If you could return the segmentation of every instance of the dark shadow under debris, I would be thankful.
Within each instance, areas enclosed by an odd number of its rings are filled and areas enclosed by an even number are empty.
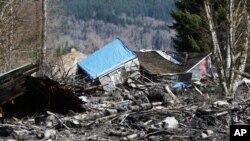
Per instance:
[[[31,115],[49,110],[57,113],[66,114],[70,111],[79,112],[83,112],[85,108],[81,107],[82,101],[78,99],[72,91],[47,78],[36,78],[28,76],[26,79],[25,87],[26,85],[26,90],[25,94],[19,97],[14,100],[7,103],[3,105],[4,113],[4,117],[9,118],[7,117],[12,117],[12,116],[20,118],[24,116]]]

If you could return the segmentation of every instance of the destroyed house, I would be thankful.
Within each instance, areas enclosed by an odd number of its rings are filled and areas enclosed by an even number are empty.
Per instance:
[[[99,80],[103,86],[104,85],[104,89],[114,90],[116,84],[120,84],[124,82],[126,75],[126,73],[135,70],[139,70],[139,63],[135,53],[128,48],[119,38],[118,38],[107,44],[83,60],[81,60],[78,64],[78,68],[83,71],[84,74],[91,80]]]
[[[142,52],[137,52],[137,56],[140,62],[141,67],[143,72],[152,76],[170,76],[167,78],[177,81],[181,81],[198,80],[202,78],[208,73],[210,72],[211,64],[210,57],[211,53],[183,53],[168,51],[170,52],[156,51],[146,51]]]

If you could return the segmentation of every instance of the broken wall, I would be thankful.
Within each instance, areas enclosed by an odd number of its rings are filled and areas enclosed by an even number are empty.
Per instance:
[[[191,70],[187,71],[192,73],[192,80],[199,80],[206,76],[206,75],[211,73],[211,57],[209,56],[207,57],[200,62],[199,63],[199,64],[194,67]]]
[[[139,71],[139,62],[138,58],[136,58],[134,59],[129,61],[119,66],[120,67],[116,69],[109,73],[110,74],[104,75],[105,76],[99,78],[100,83],[103,85],[104,85],[104,89],[108,91],[114,90],[116,85],[124,83],[127,79],[129,75],[130,72]]]

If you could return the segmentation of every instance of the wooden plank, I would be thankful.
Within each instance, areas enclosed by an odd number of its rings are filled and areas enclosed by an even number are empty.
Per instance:
[[[27,64],[22,66],[18,68],[17,68],[5,73],[0,75],[0,84],[4,83],[11,80],[11,79],[15,78],[19,76],[21,76],[25,73],[27,74],[25,75],[31,74],[26,72],[30,72],[28,71],[35,69],[37,70],[38,69],[38,65],[36,64]]]
[[[8,81],[6,81],[0,85],[0,95],[2,90],[3,89],[7,87],[9,87],[17,82],[17,83],[26,77],[26,76],[35,72],[38,71],[38,68],[34,68],[24,73],[18,77],[14,78],[16,77],[11,78],[10,77]]]
[[[36,64],[27,64],[20,67],[5,73],[0,75],[0,105],[2,105],[22,95],[26,92],[25,83],[25,77],[37,71],[38,71],[38,65]]]

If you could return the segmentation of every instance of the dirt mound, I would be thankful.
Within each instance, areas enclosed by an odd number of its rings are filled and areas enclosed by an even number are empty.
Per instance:
[[[78,62],[83,59],[87,57],[87,55],[80,52],[73,48],[70,53],[66,54],[59,58],[56,64],[56,66],[54,70],[53,69],[53,73],[57,79],[64,79],[68,77],[74,76],[77,71],[77,62]]]

